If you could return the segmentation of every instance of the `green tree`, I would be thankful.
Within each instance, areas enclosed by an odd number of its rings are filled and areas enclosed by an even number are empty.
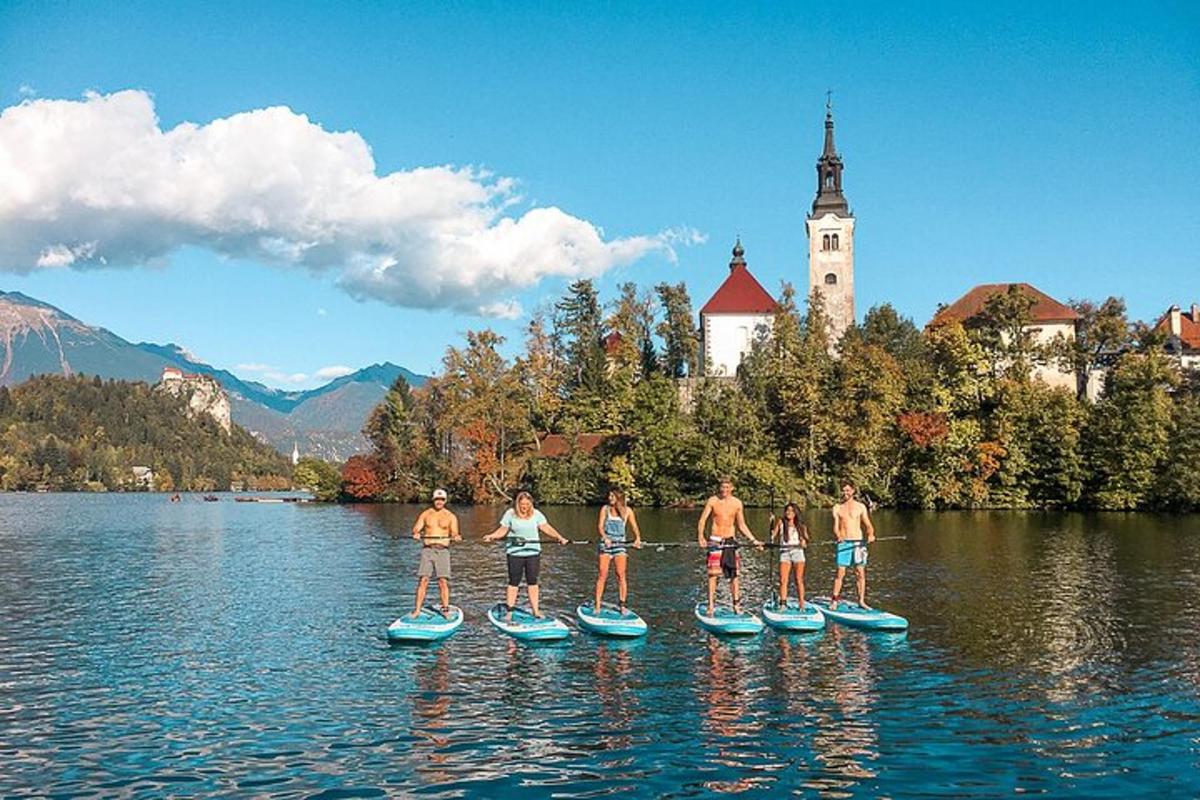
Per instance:
[[[677,284],[660,283],[655,287],[662,309],[662,319],[656,328],[656,332],[664,342],[662,361],[664,370],[669,377],[678,378],[701,375],[698,338],[690,297],[685,284],[681,282]]]
[[[341,488],[341,473],[335,465],[313,457],[304,457],[299,460],[293,471],[293,481],[296,486],[311,491],[317,500],[328,502],[336,500]]]
[[[1028,379],[1032,366],[1042,360],[1044,355],[1031,327],[1031,313],[1036,301],[1017,284],[1009,284],[1006,291],[992,294],[985,301],[980,312],[966,321],[964,326],[988,357],[993,375],[1005,375],[1015,380],[1023,381]]]
[[[598,294],[591,280],[577,280],[568,287],[568,294],[556,306],[557,313],[556,326],[566,351],[570,387],[572,391],[579,391],[591,397],[597,397],[602,390],[606,369],[606,357],[602,342],[602,316]]]
[[[1171,400],[1168,392],[1178,380],[1174,365],[1160,353],[1127,353],[1119,358],[1107,377],[1104,395],[1094,408],[1084,432],[1084,450],[1088,476],[1087,495],[1094,508],[1130,510],[1145,506],[1152,497],[1160,467],[1168,457],[1172,418]]]
[[[853,336],[843,336],[841,357],[835,367],[832,383],[832,395],[827,412],[830,430],[828,464],[839,480],[850,479],[865,494],[884,502],[892,502],[893,485],[899,465],[895,458],[901,442],[897,419],[904,405],[905,380],[896,359],[880,346]]]
[[[1055,351],[1062,363],[1076,374],[1077,394],[1080,399],[1085,399],[1089,378],[1093,371],[1107,367],[1116,356],[1134,346],[1133,330],[1126,316],[1126,307],[1123,299],[1109,296],[1103,303],[1097,304],[1088,300],[1071,301],[1070,305],[1079,315],[1073,340],[1055,343]]]

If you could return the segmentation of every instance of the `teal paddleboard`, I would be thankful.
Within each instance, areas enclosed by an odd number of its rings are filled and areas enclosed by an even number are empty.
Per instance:
[[[864,608],[855,602],[844,599],[833,605],[828,597],[816,597],[811,600],[827,618],[844,625],[866,630],[895,632],[908,630],[909,624],[906,618],[878,609]]]
[[[444,639],[453,634],[463,622],[464,617],[461,608],[451,605],[446,615],[426,605],[417,617],[406,614],[393,622],[387,629],[388,640],[394,642],[429,642]]]
[[[582,628],[598,635],[622,638],[635,638],[645,635],[648,631],[648,626],[640,616],[628,609],[622,613],[618,607],[604,603],[598,614],[591,603],[578,605],[576,615]]]
[[[697,620],[702,627],[711,632],[719,635],[740,636],[750,636],[758,634],[763,628],[763,622],[758,616],[750,612],[744,611],[737,613],[729,606],[716,606],[711,616],[707,611],[707,603],[702,602],[696,604],[694,612]]]
[[[506,606],[501,603],[492,607],[488,612],[489,621],[498,629],[516,639],[523,641],[549,641],[567,638],[570,634],[569,628],[561,621],[550,616],[536,617],[528,610],[523,608],[514,608],[510,620]]]
[[[791,599],[785,604],[779,604],[777,597],[765,602],[762,607],[762,615],[766,623],[777,630],[793,632],[812,632],[822,630],[825,626],[825,617],[821,610],[811,602],[806,602],[802,609],[795,599]]]

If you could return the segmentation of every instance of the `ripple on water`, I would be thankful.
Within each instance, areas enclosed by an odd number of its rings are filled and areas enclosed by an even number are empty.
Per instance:
[[[1017,793],[1088,797],[1200,794],[1195,755],[1200,749],[1200,621],[1189,609],[1200,582],[1193,521],[1065,515],[880,515],[879,526],[910,532],[908,541],[880,543],[872,553],[872,596],[913,622],[909,636],[869,635],[835,626],[815,636],[765,634],[747,641],[721,641],[697,629],[690,611],[704,573],[694,554],[677,551],[631,555],[631,597],[653,629],[645,641],[605,642],[576,631],[562,646],[528,647],[496,634],[483,618],[503,582],[497,551],[466,544],[456,557],[455,597],[468,621],[450,641],[427,647],[390,647],[382,629],[407,606],[415,552],[405,533],[416,510],[165,504],[155,497],[0,497],[0,549],[0,793],[88,796],[439,797],[775,796],[1010,796]],[[545,555],[545,605],[564,614],[591,591],[595,556],[585,548],[564,548]],[[694,536],[694,515],[645,511],[642,525],[660,536]],[[765,556],[745,554],[745,590],[756,600],[775,569]],[[562,529],[590,530],[592,511],[557,509],[551,515]],[[492,509],[463,513],[468,538],[494,524]],[[831,565],[814,547],[809,585],[824,589]]]

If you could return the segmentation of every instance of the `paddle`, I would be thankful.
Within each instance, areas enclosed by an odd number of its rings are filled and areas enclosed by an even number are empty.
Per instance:
[[[596,544],[591,540],[571,540],[569,539],[564,542],[559,542],[558,540],[541,538],[537,539],[525,539],[521,537],[513,536],[505,536],[495,542],[514,542],[524,544],[530,544],[534,543],[545,544],[576,545],[583,545]]]
[[[870,541],[865,540],[867,539],[860,540],[862,546],[868,546],[875,543],[883,541],[907,540],[907,535],[898,535],[896,536],[876,537]],[[834,545],[838,544],[838,540],[823,540],[814,544],[821,546]]]

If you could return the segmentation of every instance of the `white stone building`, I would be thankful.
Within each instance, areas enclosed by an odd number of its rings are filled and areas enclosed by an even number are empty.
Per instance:
[[[854,239],[855,221],[842,190],[843,163],[834,146],[834,124],[830,105],[827,104],[823,153],[817,163],[818,187],[812,210],[806,221],[809,244],[809,294],[815,289],[822,296],[829,323],[830,346],[832,350],[844,333],[855,322],[854,293]]]
[[[756,338],[771,331],[777,303],[748,270],[739,238],[733,249],[729,275],[700,311],[700,319],[705,375],[712,377],[733,377],[745,356],[749,353]]]
[[[989,298],[1006,293],[1013,285],[1024,295],[1033,301],[1030,310],[1030,323],[1026,328],[1037,345],[1047,345],[1060,337],[1069,342],[1074,341],[1079,317],[1077,312],[1027,283],[980,284],[936,314],[930,324],[934,325],[951,321],[966,323],[981,312]],[[1073,371],[1056,362],[1034,365],[1030,376],[1054,387],[1077,391],[1077,377]],[[1103,377],[1098,373],[1089,377],[1086,394],[1093,400],[1098,395]]]

